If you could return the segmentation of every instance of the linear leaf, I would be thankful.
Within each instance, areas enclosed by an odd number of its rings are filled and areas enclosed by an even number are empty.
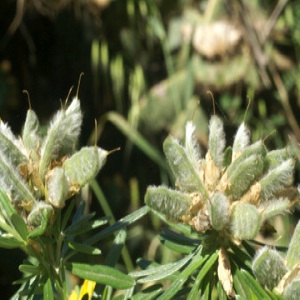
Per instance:
[[[160,280],[169,276],[180,269],[181,268],[196,254],[194,253],[189,253],[191,254],[186,256],[180,260],[168,264],[157,266],[159,267],[154,267],[150,269],[130,273],[130,276],[134,277],[149,276],[138,280],[139,283],[145,283]]]
[[[44,285],[43,290],[43,299],[46,300],[53,300],[54,298],[54,297],[51,281],[49,277]]]
[[[71,263],[66,265],[66,269],[70,271],[73,274],[81,278],[90,280],[95,281],[98,283],[108,285],[113,287],[117,289],[127,289],[132,287],[135,283],[134,279],[116,269],[112,268],[108,266],[100,265],[91,265],[79,263]]]
[[[101,250],[92,246],[88,245],[81,244],[73,241],[68,241],[67,243],[70,249],[72,249],[78,252],[84,253],[92,255],[97,255],[101,254]]]
[[[2,248],[11,249],[21,247],[25,243],[15,238],[13,235],[9,234],[2,234],[0,237],[0,247]]]
[[[167,289],[162,296],[161,295],[158,299],[162,300],[171,299],[181,288],[191,274],[204,263],[209,259],[212,260],[216,260],[218,256],[218,251],[217,251],[209,257],[208,255],[202,256],[202,250],[201,252],[202,246],[189,264],[172,283]]]
[[[114,232],[124,228],[128,226],[136,221],[141,218],[149,212],[150,208],[148,206],[144,206],[139,209],[121,219],[117,222],[111,226],[103,230],[97,234],[90,238],[86,240],[86,244],[93,244],[104,238],[108,236]]]

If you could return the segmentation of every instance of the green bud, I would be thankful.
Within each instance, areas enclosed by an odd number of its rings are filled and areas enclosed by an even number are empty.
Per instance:
[[[209,201],[210,205],[208,205],[209,219],[211,224],[214,229],[218,230],[222,230],[229,222],[229,216],[230,202],[228,198],[223,194],[220,192],[216,192],[213,196]]]
[[[235,205],[231,214],[230,227],[232,235],[237,238],[242,240],[245,239],[253,239],[258,233],[260,228],[261,222],[261,217],[257,209],[254,205],[246,203],[239,203]]]
[[[191,203],[191,199],[186,195],[178,191],[172,190],[163,186],[158,187],[148,187],[147,191],[145,195],[145,203],[152,209],[161,213],[165,215],[172,220],[180,220],[181,217],[188,214]]]
[[[279,283],[282,278],[286,273],[288,271],[286,267],[283,259],[279,253],[275,250],[269,248],[266,246],[259,250],[254,259],[252,265],[252,269],[254,274],[258,281],[261,285],[266,287],[271,290]]]
[[[243,153],[229,166],[225,174],[227,173],[227,178],[229,182],[229,186],[226,190],[226,194],[232,196],[233,200],[239,199],[251,186],[257,179],[261,174],[263,170],[263,158],[261,155],[257,154],[245,157]],[[245,158],[242,160],[239,158],[243,157]]]
[[[220,170],[222,167],[224,150],[225,148],[225,135],[223,125],[223,123],[221,119],[215,115],[211,117],[209,124],[209,137],[208,148],[210,152],[213,161],[214,161],[215,165],[219,167]]]
[[[177,140],[170,136],[164,141],[163,148],[164,152],[169,163],[171,169],[176,178],[176,182],[181,190],[188,192],[200,192],[203,198],[207,198],[207,193],[205,188],[201,180],[200,180],[198,163],[197,165],[192,164],[188,157],[188,156],[184,148],[179,144]]]
[[[261,191],[261,195],[262,199],[267,200],[268,200],[278,192],[282,190],[287,187],[291,186],[293,183],[294,167],[295,163],[294,159],[288,159],[282,163],[278,166],[268,172],[260,181],[262,190]]]
[[[55,207],[61,208],[65,205],[65,201],[69,192],[69,187],[67,179],[65,175],[64,169],[60,167],[56,167],[47,173],[46,180],[46,198],[47,202],[48,202]]]
[[[285,287],[283,294],[283,299],[286,300],[299,300],[300,298],[300,278],[293,280],[290,284]]]
[[[85,147],[80,150],[74,154],[63,163],[63,167],[66,176],[69,182],[69,185],[76,186],[80,187],[86,184],[96,176],[99,171],[105,163],[107,155],[107,151],[95,146]]]
[[[263,218],[266,220],[271,218],[277,215],[284,214],[288,213],[290,209],[290,200],[287,198],[281,198],[283,197],[276,199],[268,201],[264,201],[259,207],[259,211],[263,212],[262,213]]]
[[[47,221],[53,216],[54,210],[52,206],[43,201],[40,201],[36,203],[36,204],[32,209],[32,210],[28,216],[27,219],[27,223],[28,225],[33,227],[37,227],[41,226],[42,222],[42,219],[46,217]]]
[[[37,116],[33,110],[29,109],[27,112],[26,118],[22,133],[22,140],[24,145],[27,149],[27,151],[33,151],[34,154],[38,149],[40,142],[41,137],[40,136],[40,128],[39,121]]]
[[[286,257],[286,264],[289,269],[292,269],[300,260],[300,250],[299,252],[300,246],[300,221],[299,221],[295,229],[291,240],[289,245],[288,250]]]

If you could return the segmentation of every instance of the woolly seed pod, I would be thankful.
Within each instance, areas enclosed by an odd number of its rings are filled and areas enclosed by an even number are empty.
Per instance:
[[[244,122],[239,126],[239,127],[236,134],[233,145],[232,150],[232,155],[234,159],[245,150],[245,148],[249,146],[250,142],[250,132],[248,128],[246,126]]]
[[[230,227],[231,232],[233,236],[241,240],[246,239],[253,239],[258,233],[260,228],[261,222],[261,217],[257,209],[254,205],[246,203],[239,203],[235,205],[231,214]]]
[[[180,189],[187,192],[194,192],[199,191],[202,195],[205,200],[207,197],[207,193],[205,188],[201,180],[197,171],[197,166],[193,165],[189,159],[185,150],[178,142],[177,140],[170,136],[164,141],[163,149],[171,169],[176,179],[176,183],[178,184]]]
[[[13,201],[19,202],[34,203],[35,201],[34,197],[28,185],[24,180],[19,173],[17,169],[4,154],[0,152],[0,185],[3,190],[12,197]]]
[[[276,251],[266,246],[259,250],[254,259],[252,265],[252,269],[255,276],[261,285],[266,287],[271,290],[275,287],[286,273],[288,271],[286,267],[283,259],[280,254]]]
[[[48,167],[49,167],[51,161],[59,158],[66,154],[69,154],[74,148],[78,138],[80,131],[82,120],[82,114],[80,108],[80,104],[78,99],[74,98],[71,104],[66,110],[63,108],[59,111],[56,114],[52,120],[46,136],[42,144],[41,150],[40,171],[41,176],[44,177]]]
[[[46,178],[46,198],[47,202],[48,202],[55,207],[62,208],[65,204],[66,199],[69,192],[69,187],[67,179],[65,175],[64,169],[60,167],[56,167],[48,172]]]
[[[299,300],[300,298],[300,278],[293,280],[290,284],[285,287],[283,294],[283,299],[286,300]]]
[[[152,209],[161,213],[165,215],[172,220],[179,220],[183,215],[187,215],[189,212],[189,208],[191,203],[191,199],[186,195],[178,191],[173,190],[166,188],[168,187],[160,186],[158,187],[148,187],[147,191],[145,195],[145,203]]]
[[[215,115],[211,117],[209,124],[209,137],[208,148],[210,152],[213,161],[214,161],[215,165],[219,167],[220,170],[222,168],[223,158],[225,146],[225,135],[223,125],[223,123],[221,119]]]
[[[282,163],[290,158],[292,158],[292,155],[288,152],[290,152],[288,148],[282,148],[284,149],[280,149],[269,151],[266,156],[265,161],[265,170],[267,170],[269,171],[277,167]]]
[[[228,198],[223,194],[220,192],[216,192],[209,201],[210,205],[208,205],[209,219],[211,224],[214,229],[218,230],[222,230],[228,224],[229,220],[229,216],[230,202]]]
[[[282,163],[278,166],[268,172],[260,181],[262,190],[261,191],[261,195],[262,199],[267,200],[269,199],[281,190],[293,184],[294,167],[295,163],[294,159],[288,159]]]
[[[230,146],[226,148],[224,152],[223,160],[223,164],[222,166],[226,168],[231,164],[232,160],[232,146],[231,148]]]
[[[300,250],[299,252],[300,246],[300,221],[299,221],[295,229],[291,240],[289,245],[288,250],[286,257],[286,264],[289,269],[292,269],[300,260]]]
[[[199,145],[194,133],[195,133],[195,126],[192,122],[188,121],[186,125],[185,142],[185,149],[187,156],[191,163],[199,172],[200,149]]]
[[[253,155],[261,155],[264,159],[267,153],[267,150],[262,140],[260,140],[246,147],[242,153],[236,158],[233,157],[233,163],[239,164],[244,160],[249,157]]]
[[[107,153],[108,152],[98,147],[93,146],[89,147],[85,147],[80,150],[73,155],[71,157],[64,161],[63,166],[64,171],[67,178],[69,182],[69,185],[76,186],[80,187],[86,184],[97,175],[97,174],[106,162]]]
[[[3,157],[7,157],[5,159],[11,163],[14,168],[18,167],[20,164],[27,161],[26,153],[22,147],[21,146],[19,140],[16,139],[9,126],[0,120],[0,151],[3,155]]]
[[[41,137],[40,136],[40,126],[39,121],[37,116],[33,110],[29,109],[26,115],[26,119],[23,127],[22,136],[22,141],[28,152],[32,151],[34,154],[36,150],[37,151],[38,147],[39,146]]]
[[[228,168],[225,174],[227,174],[227,178],[229,182],[229,186],[226,190],[226,195],[231,195],[233,200],[237,200],[246,192],[262,173],[263,169],[263,156],[255,154],[247,157],[243,160],[239,160],[243,155],[243,154],[237,158]]]
[[[259,207],[259,209],[262,213],[262,217],[266,220],[271,218],[277,215],[282,214],[288,213],[288,212],[290,208],[290,201],[288,198],[284,198],[280,197],[280,198],[267,201],[264,201]]]

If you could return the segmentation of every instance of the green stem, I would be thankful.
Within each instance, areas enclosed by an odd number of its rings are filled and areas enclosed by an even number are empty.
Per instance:
[[[95,195],[98,200],[100,205],[104,212],[106,216],[110,216],[112,218],[109,220],[109,224],[112,225],[116,223],[116,221],[111,210],[109,205],[101,189],[96,180],[92,180],[90,183],[90,186],[95,194]],[[129,272],[134,269],[133,263],[132,262],[131,257],[126,246],[124,246],[121,253],[122,253],[122,257],[128,271]]]

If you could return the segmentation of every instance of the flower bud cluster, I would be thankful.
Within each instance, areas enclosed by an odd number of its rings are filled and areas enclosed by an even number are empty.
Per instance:
[[[56,210],[63,208],[67,199],[78,192],[80,188],[91,180],[95,176],[106,161],[107,151],[95,146],[82,148],[79,152],[74,152],[81,128],[82,120],[82,114],[79,101],[76,95],[69,105],[63,106],[54,116],[51,121],[46,135],[42,136],[38,117],[32,109],[28,110],[21,137],[16,138],[8,125],[1,121],[0,126],[0,188],[8,195],[13,206],[17,213],[24,219],[29,231],[39,228],[43,225],[43,232],[48,224],[54,221]],[[5,215],[5,210],[1,212]]]
[[[250,144],[250,131],[243,122],[237,130],[232,147],[225,148],[226,144],[223,123],[219,117],[215,115],[211,118],[209,125],[209,135],[208,150],[204,158],[201,158],[199,146],[195,136],[195,125],[187,121],[185,139],[183,146],[178,140],[171,136],[167,137],[163,145],[164,152],[176,181],[176,191],[163,186],[157,187],[152,186],[148,188],[145,197],[146,204],[151,208],[162,213],[172,220],[189,224],[197,231],[203,233],[209,230],[217,231],[222,234],[235,240],[246,240],[255,238],[264,224],[271,218],[277,215],[288,213],[298,201],[298,194],[297,189],[293,187],[293,181],[295,160],[291,147],[272,151],[268,151],[263,140]]]
[[[300,245],[300,222],[298,222],[291,240],[286,254],[280,253],[276,250],[266,246],[258,251],[253,261],[252,266],[253,273],[260,284],[270,290],[273,290],[277,293],[283,295],[283,300],[295,300],[300,299],[300,251],[299,253]]]

